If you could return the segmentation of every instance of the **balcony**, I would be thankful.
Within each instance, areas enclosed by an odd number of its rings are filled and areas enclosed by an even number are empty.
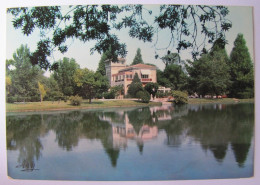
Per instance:
[[[153,80],[150,78],[143,78],[142,77],[141,82],[151,82]]]

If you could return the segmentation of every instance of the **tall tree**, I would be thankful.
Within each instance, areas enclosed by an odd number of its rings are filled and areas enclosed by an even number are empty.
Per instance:
[[[193,92],[197,92],[199,94],[203,96],[207,94],[214,95],[220,95],[227,92],[228,87],[230,83],[229,67],[228,67],[227,63],[226,52],[222,50],[224,49],[220,49],[215,51],[208,54],[203,54],[200,59],[195,61],[187,68],[190,76],[189,79],[189,86],[193,88],[191,88]]]
[[[249,98],[254,97],[254,70],[253,63],[250,56],[248,49],[246,45],[246,42],[243,36],[243,34],[238,34],[237,37],[234,42],[234,46],[231,52],[230,57],[230,62],[229,64],[230,68],[230,72],[232,84],[230,90],[230,94],[232,97],[245,98]]]
[[[16,29],[20,28],[23,34],[28,36],[38,27],[41,31],[41,36],[36,49],[32,54],[30,59],[33,64],[38,64],[41,68],[48,69],[56,69],[58,65],[49,61],[48,56],[49,58],[56,47],[61,53],[65,53],[68,49],[66,41],[71,38],[80,40],[84,42],[96,41],[95,46],[91,49],[91,53],[95,51],[102,53],[110,46],[112,46],[113,61],[117,61],[118,56],[125,57],[127,53],[126,48],[126,44],[120,42],[118,37],[115,33],[123,28],[129,28],[129,37],[138,39],[146,42],[150,42],[158,36],[161,30],[170,30],[170,35],[169,42],[166,48],[175,47],[178,51],[190,48],[193,50],[192,55],[197,57],[200,52],[200,46],[204,47],[206,43],[212,44],[216,38],[221,37],[223,43],[225,40],[225,32],[231,28],[232,24],[226,17],[229,12],[228,8],[223,6],[193,5],[162,5],[157,8],[161,10],[159,16],[153,17],[156,29],[146,21],[145,12],[148,12],[148,16],[153,16],[151,10],[148,10],[141,5],[127,5],[123,6],[113,5],[87,5],[83,6],[80,5],[67,7],[67,12],[59,6],[11,8],[6,11],[14,16],[13,25]],[[198,38],[198,30],[200,30],[205,39]]]
[[[132,65],[135,65],[140,63],[143,64],[144,63],[142,57],[141,53],[141,49],[139,48],[138,48],[135,56],[133,60]]]
[[[71,59],[64,57],[63,59],[58,61],[57,63],[59,67],[58,68],[54,73],[53,75],[58,84],[60,89],[65,96],[69,96],[77,94],[76,93],[76,85],[75,85],[73,77],[77,69],[81,68],[80,67],[76,62],[75,59],[71,58]]]
[[[97,72],[98,72],[102,75],[106,75],[105,62],[107,59],[108,59],[106,54],[104,53],[103,53],[100,60],[98,65]]]
[[[170,84],[170,87],[175,90],[184,90],[184,89],[187,84],[187,76],[182,69],[183,68],[179,65],[175,64],[171,64],[166,67],[165,66],[164,74],[165,78],[169,80]]]
[[[29,48],[25,45],[21,45],[16,51],[13,55],[13,59],[8,61],[10,61],[10,66],[9,64],[8,69],[11,79],[10,93],[7,95],[18,98],[15,101],[27,100],[32,101],[33,98],[37,96],[38,98],[38,87],[37,83],[39,79],[43,74],[43,73],[42,69],[41,71],[38,66],[32,66],[31,62],[30,61],[30,52]]]

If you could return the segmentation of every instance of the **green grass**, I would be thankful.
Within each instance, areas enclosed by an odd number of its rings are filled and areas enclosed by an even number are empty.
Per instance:
[[[203,99],[197,98],[190,98],[188,101],[189,104],[202,104],[217,103],[229,104],[230,103],[253,103],[254,101],[254,99],[239,99],[231,98],[215,99],[207,99],[201,98]]]
[[[9,112],[31,111],[38,111],[57,110],[61,110],[80,109],[103,108],[112,107],[119,107],[140,106],[150,106],[161,105],[161,103],[155,102],[146,103],[142,103],[138,101],[132,100],[111,100],[107,101],[97,100],[93,100],[91,104],[88,103],[88,100],[84,100],[80,106],[74,106],[69,103],[71,102],[62,102],[64,101],[59,102],[45,101],[41,102],[37,102],[17,103],[7,103],[6,106],[6,111]]]
[[[64,101],[59,102],[45,101],[41,103],[39,102],[17,103],[7,103],[6,106],[6,111],[9,112],[35,111],[40,111],[59,110],[63,110],[84,109],[100,108],[119,107],[148,106],[152,106],[161,105],[161,103],[160,102],[156,102],[142,103],[138,101],[134,100],[130,100],[124,99],[126,100],[108,100],[104,101],[100,100],[93,100],[91,104],[88,103],[88,100],[83,100],[82,104],[79,106],[74,106],[69,103],[71,102],[62,102]],[[188,101],[189,104],[201,104],[218,103],[222,103],[226,104],[231,103],[244,103],[249,102],[253,103],[255,99],[235,99],[231,98],[215,99],[208,99],[190,98]]]

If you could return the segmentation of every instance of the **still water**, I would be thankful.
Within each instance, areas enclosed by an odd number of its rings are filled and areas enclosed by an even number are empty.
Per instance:
[[[11,178],[18,179],[63,180],[169,180],[235,178],[252,177],[254,164],[254,104],[238,104],[224,105],[188,105],[180,107],[167,106],[134,108],[120,108],[96,110],[26,113],[7,113],[7,140],[8,174]]]

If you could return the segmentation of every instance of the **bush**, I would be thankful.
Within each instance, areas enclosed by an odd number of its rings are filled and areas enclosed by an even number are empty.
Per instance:
[[[179,105],[180,104],[187,104],[188,102],[188,94],[187,92],[177,91],[173,91],[172,96],[173,94],[174,99],[174,103]]]
[[[145,103],[149,103],[151,97],[149,93],[150,92],[144,91],[138,91],[136,94],[136,96],[139,100],[140,98],[142,102]]]
[[[82,102],[82,97],[81,97],[77,95],[75,96],[71,96],[69,99],[72,105],[76,106],[80,106]]]
[[[104,93],[104,98],[107,99],[114,99],[115,97],[115,93],[111,91],[109,92]]]

